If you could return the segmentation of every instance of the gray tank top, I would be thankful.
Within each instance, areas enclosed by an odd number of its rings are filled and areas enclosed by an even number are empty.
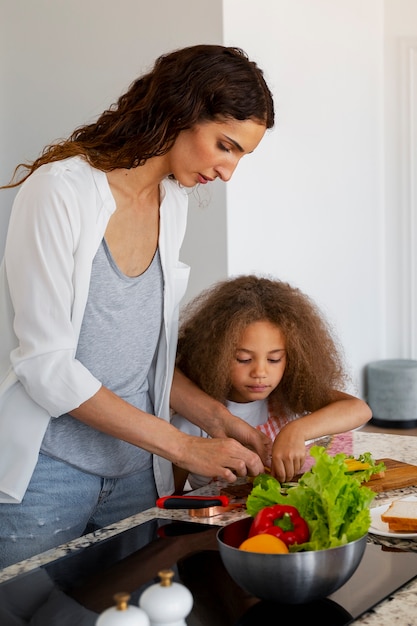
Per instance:
[[[93,262],[89,293],[76,353],[76,358],[100,380],[102,384],[133,405],[147,412],[153,413],[153,406],[148,391],[148,374],[151,368],[161,330],[163,299],[163,280],[159,252],[157,251],[148,269],[139,277],[129,277],[120,272],[103,238]],[[64,461],[84,471],[106,477],[117,477],[124,476],[149,468],[152,463],[152,456],[149,452],[100,432],[66,414],[50,421],[40,452]]]

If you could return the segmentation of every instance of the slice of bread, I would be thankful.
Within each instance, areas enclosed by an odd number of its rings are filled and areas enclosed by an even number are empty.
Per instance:
[[[417,532],[417,501],[403,500],[394,500],[386,511],[381,514],[381,520],[388,524],[390,531],[397,532]]]
[[[389,529],[390,532],[407,533],[408,533],[412,534],[417,533],[417,527],[415,523],[413,524],[411,523],[409,524],[405,522],[404,523],[400,521],[401,522],[390,522],[388,523]]]

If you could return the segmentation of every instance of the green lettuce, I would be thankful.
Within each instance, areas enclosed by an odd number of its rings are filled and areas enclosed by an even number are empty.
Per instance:
[[[347,472],[356,478],[360,482],[366,482],[370,480],[373,474],[385,471],[386,467],[383,461],[376,462],[370,452],[365,452],[356,457],[350,455],[345,458],[350,459],[355,459],[361,462],[369,464],[370,468],[362,470],[357,470],[353,472]]]
[[[310,537],[308,542],[290,547],[292,551],[307,550],[321,550],[346,544],[362,537],[368,532],[371,522],[369,506],[376,494],[372,490],[364,486],[353,476],[346,473],[346,467],[344,462],[347,457],[343,452],[331,457],[322,446],[313,446],[309,452],[316,460],[311,469],[303,474],[296,485],[283,494],[281,484],[270,475],[262,474],[254,480],[254,485],[246,504],[247,512],[253,517],[264,507],[276,504],[289,504],[295,506],[309,525]]]

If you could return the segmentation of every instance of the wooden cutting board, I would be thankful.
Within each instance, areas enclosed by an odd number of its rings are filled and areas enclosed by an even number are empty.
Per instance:
[[[417,485],[417,466],[392,459],[386,458],[382,458],[376,462],[384,462],[386,467],[384,478],[377,478],[362,484],[377,492],[382,492],[414,485]],[[244,484],[227,486],[227,488],[221,489],[221,494],[226,495],[232,499],[236,498],[241,499],[246,498],[252,490],[253,486],[252,482],[248,482]]]
[[[403,488],[408,486],[417,485],[417,466],[388,458],[378,459],[377,463],[381,462],[381,461],[385,463],[386,468],[384,477],[374,479],[362,484],[365,485],[377,493],[395,489]]]

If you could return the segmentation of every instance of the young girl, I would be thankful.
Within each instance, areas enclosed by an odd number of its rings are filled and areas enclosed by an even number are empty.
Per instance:
[[[344,392],[348,382],[341,351],[329,325],[313,301],[298,289],[282,281],[249,275],[230,279],[216,284],[201,293],[185,307],[182,313],[177,354],[177,367],[209,395],[224,403],[231,412],[265,433],[273,440],[271,472],[280,481],[290,480],[301,471],[306,460],[306,441],[327,435],[349,431],[366,423],[371,417],[371,410],[364,401]],[[181,430],[189,434],[207,437],[206,433],[176,413],[171,422]],[[176,491],[181,491],[188,473],[175,467]],[[188,478],[192,489],[206,484],[207,478],[190,474]]]

